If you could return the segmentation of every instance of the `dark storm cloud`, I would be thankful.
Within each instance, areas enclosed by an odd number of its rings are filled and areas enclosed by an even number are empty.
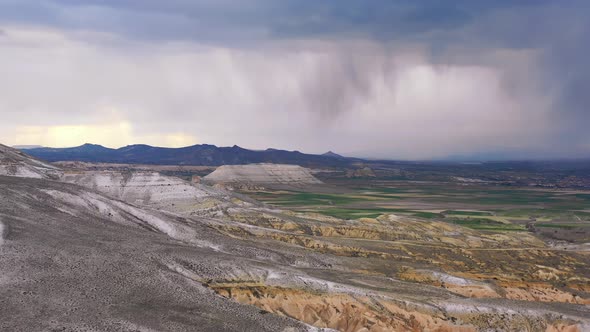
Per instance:
[[[556,98],[553,111],[555,125],[563,128],[553,139],[563,141],[563,145],[573,146],[581,142],[589,143],[590,137],[586,128],[590,125],[590,89],[590,67],[587,60],[587,55],[590,51],[590,43],[585,42],[590,34],[590,21],[587,17],[590,13],[590,1],[567,2],[555,2],[551,5],[532,8],[528,11],[526,16],[504,12],[495,17],[503,25],[498,25],[493,29],[488,27],[492,24],[487,24],[489,40],[506,43],[512,48],[525,47],[537,48],[541,53],[541,65],[542,69],[540,79],[546,91],[554,94]]]
[[[68,63],[59,63],[61,71],[87,70],[94,61],[101,61],[107,73],[111,65],[128,74],[129,84],[108,92],[109,82],[88,89],[71,98],[77,102],[74,109],[82,107],[104,90],[102,99],[93,102],[99,104],[112,99],[123,105],[133,104],[148,89],[132,79],[141,75],[145,82],[162,82],[149,87],[150,97],[160,95],[167,97],[136,109],[159,108],[144,116],[154,122],[173,112],[178,118],[190,118],[195,108],[215,107],[227,109],[218,112],[225,122],[230,121],[248,105],[253,106],[250,114],[269,117],[283,108],[293,119],[302,109],[311,114],[314,122],[325,125],[350,119],[351,129],[359,123],[358,138],[372,137],[374,141],[390,139],[387,125],[404,122],[408,126],[439,118],[440,126],[433,121],[431,130],[452,137],[457,123],[469,123],[483,132],[489,128],[476,126],[483,119],[513,131],[504,133],[501,129],[484,134],[466,129],[465,138],[450,141],[440,151],[451,153],[462,144],[469,145],[471,150],[494,149],[485,139],[467,141],[471,136],[494,140],[506,135],[506,143],[519,140],[519,149],[527,149],[527,144],[537,144],[535,151],[551,154],[558,150],[573,155],[590,146],[590,135],[586,129],[590,122],[590,68],[587,64],[590,2],[581,0],[498,0],[494,1],[328,0],[318,1],[290,0],[0,0],[0,36],[3,26],[31,26],[54,29],[83,44],[101,44],[94,32],[118,38],[117,50],[101,49],[94,54],[82,44],[69,44],[66,53],[79,61],[79,68],[71,69]],[[187,51],[165,49],[161,59],[158,46],[175,42],[211,46],[225,51],[211,51],[210,57],[190,56],[211,62],[200,93],[185,91],[186,81],[199,81],[199,72],[192,72],[201,63],[183,57]],[[448,88],[448,98],[438,91],[454,84],[468,91],[470,81],[482,90],[466,95]],[[132,48],[136,43],[148,45],[157,54],[150,58]],[[219,91],[208,92],[208,82],[218,79]],[[425,142],[419,149],[426,149],[419,156],[434,155]],[[15,99],[9,110],[14,113],[23,102]],[[487,105],[478,106],[477,100],[487,93]],[[356,147],[357,152],[368,151],[368,143]],[[170,76],[183,84],[169,85]],[[135,85],[138,89],[112,96]],[[298,148],[295,139],[284,144]],[[226,92],[228,99],[213,100]],[[41,81],[32,77],[27,86]],[[189,67],[194,76],[184,77]],[[18,64],[19,52],[14,56],[13,63]],[[310,134],[309,141],[322,140]],[[374,132],[372,128],[382,124],[383,128]],[[130,111],[124,115],[135,121]],[[300,128],[308,128],[301,118]],[[383,156],[390,152],[372,151]],[[60,105],[56,108],[66,110],[68,105]],[[64,80],[76,77],[64,74]],[[407,89],[414,84],[416,91]],[[278,129],[282,122],[277,116]]]
[[[39,1],[25,0],[0,0],[0,17],[6,20],[21,20],[72,28],[96,29],[150,39],[206,38],[211,40],[224,39],[236,41],[242,38],[279,37],[291,37],[304,38],[314,36],[328,36],[337,37],[360,36],[376,38],[385,40],[411,37],[415,34],[433,31],[459,28],[490,12],[506,9],[519,11],[549,3],[548,1],[469,1],[465,0],[444,2],[436,0],[419,1],[363,0],[335,0],[313,1],[287,0],[244,0],[239,2],[226,0],[198,0],[194,1],[178,0],[161,1],[145,0],[43,0]]]

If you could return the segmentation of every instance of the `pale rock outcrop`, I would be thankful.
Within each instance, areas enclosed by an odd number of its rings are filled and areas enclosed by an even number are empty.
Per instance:
[[[247,165],[227,165],[219,167],[213,172],[205,177],[204,180],[213,183],[243,183],[266,184],[304,185],[320,184],[322,182],[313,176],[309,169],[296,165],[268,164],[251,164]]]

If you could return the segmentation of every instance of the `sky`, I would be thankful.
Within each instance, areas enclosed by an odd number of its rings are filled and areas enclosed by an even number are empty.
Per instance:
[[[586,57],[590,50],[590,1],[582,0],[459,0],[455,1],[423,0],[166,0],[0,0],[0,143],[10,145],[77,146],[87,142],[113,147],[142,143],[159,146],[178,147],[196,144],[235,145],[254,149],[275,148],[321,153],[331,150],[349,156],[398,159],[441,159],[460,156],[490,156],[513,159],[590,157],[590,66]]]

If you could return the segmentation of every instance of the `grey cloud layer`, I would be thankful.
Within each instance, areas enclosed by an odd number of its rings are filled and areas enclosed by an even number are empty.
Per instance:
[[[0,0],[0,65],[10,75],[0,79],[0,84],[13,93],[0,103],[0,112],[15,124],[26,125],[22,112],[33,115],[38,126],[97,120],[102,108],[116,109],[117,116],[134,123],[137,132],[189,131],[205,142],[260,147],[272,146],[320,151],[329,149],[380,157],[424,158],[502,150],[521,152],[529,156],[577,156],[590,153],[590,136],[585,129],[590,122],[589,105],[590,67],[586,65],[589,4],[584,1],[422,1],[358,0],[298,1],[252,0],[248,1],[210,0],[190,1]],[[53,28],[57,38],[41,34],[29,38],[30,48],[24,52],[13,32],[24,27],[35,29]],[[21,62],[24,57],[35,63],[36,72]]]
[[[226,0],[172,0],[166,1],[134,0],[2,0],[0,17],[4,19],[54,25],[66,28],[95,29],[149,39],[179,39],[204,38],[226,42],[230,39],[236,41],[242,38],[285,37],[305,38],[319,36],[341,37],[362,36],[383,40],[415,38],[419,34],[431,32],[442,32],[461,28],[493,13],[507,11],[523,15],[553,3],[545,0],[527,1],[475,1],[463,0],[443,3],[435,0],[417,1],[365,0],[336,0],[314,1],[286,0],[244,0],[239,2]],[[559,2],[561,6],[577,2],[566,0]]]

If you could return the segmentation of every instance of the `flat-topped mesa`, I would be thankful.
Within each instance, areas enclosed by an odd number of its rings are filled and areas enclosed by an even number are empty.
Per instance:
[[[0,175],[6,176],[23,177],[35,178],[54,179],[58,179],[61,175],[61,171],[59,168],[36,159],[16,149],[0,144]]]
[[[202,180],[211,183],[240,183],[263,184],[305,185],[321,184],[322,182],[312,175],[309,169],[296,165],[272,164],[265,164],[233,165],[229,165],[221,166]]]

